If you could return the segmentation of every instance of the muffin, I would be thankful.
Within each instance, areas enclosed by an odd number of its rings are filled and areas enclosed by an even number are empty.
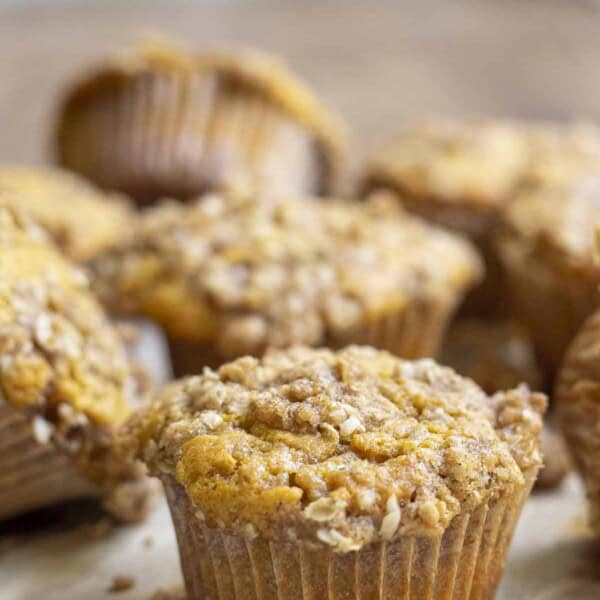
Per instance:
[[[163,42],[154,42],[120,53],[83,77],[69,88],[59,109],[55,143],[59,163],[86,176],[104,188],[123,191],[144,205],[164,196],[185,200],[204,192],[232,188],[265,192],[274,191],[296,195],[328,193],[333,187],[340,164],[345,135],[343,126],[338,118],[324,108],[319,100],[276,59],[256,51],[190,53]]]
[[[530,332],[542,365],[551,381],[560,365],[564,351],[585,319],[596,307],[598,299],[597,287],[600,282],[600,269],[593,257],[593,227],[600,219],[600,179],[584,178],[567,184],[540,186],[523,191],[503,215],[496,241],[497,250],[506,273],[507,283],[517,317]]]
[[[131,210],[124,198],[102,192],[81,178],[59,169],[8,165],[0,166],[0,204],[13,206],[27,213],[39,224],[45,228],[64,253],[76,261],[83,261],[108,248],[129,231],[131,224]]]
[[[118,335],[89,291],[85,276],[59,255],[54,246],[46,241],[43,232],[18,213],[0,203],[0,518],[6,518],[59,501],[81,496],[97,496],[103,499],[106,507],[122,520],[136,520],[143,515],[145,504],[145,485],[140,466],[125,458],[125,448],[119,439],[119,429],[144,396],[135,371],[128,362]]]
[[[570,346],[558,375],[555,396],[559,421],[567,441],[576,466],[584,480],[590,507],[591,524],[595,532],[600,536],[600,357],[599,350],[600,330],[600,311],[596,311],[586,321]]]
[[[590,173],[600,174],[600,130],[592,125],[508,122],[500,120],[467,119],[463,120],[437,119],[406,129],[375,153],[367,164],[359,190],[362,197],[377,191],[391,191],[406,208],[436,222],[467,235],[477,244],[485,259],[487,277],[468,299],[465,313],[477,316],[506,316],[510,314],[503,271],[491,240],[500,216],[521,197],[521,191],[544,186],[563,185],[582,175]]]
[[[269,351],[263,359],[246,357],[170,385],[132,427],[141,457],[164,484],[177,534],[184,577],[190,599],[210,597],[229,598],[447,598],[475,600],[493,598],[513,531],[540,464],[539,438],[546,397],[522,387],[489,397],[468,380],[428,359],[408,362],[371,348],[355,346],[336,352],[298,347],[284,351]]]
[[[453,228],[476,239],[485,237],[493,223],[499,208],[509,201],[528,158],[528,145],[516,124],[498,120],[470,119],[465,120],[435,119],[407,128],[375,152],[368,162],[360,186],[361,196],[379,190],[393,191],[406,208],[440,224]]]
[[[191,204],[169,203],[145,212],[131,238],[91,262],[92,279],[101,298],[117,312],[146,316],[162,326],[168,338],[176,374],[199,372],[204,365],[215,366],[245,354],[261,356],[268,347],[286,347],[296,344],[337,348],[352,343],[367,343],[409,358],[435,354],[447,322],[464,294],[480,275],[480,261],[468,242],[426,224],[395,208],[330,201],[271,199],[235,195],[211,196]]]

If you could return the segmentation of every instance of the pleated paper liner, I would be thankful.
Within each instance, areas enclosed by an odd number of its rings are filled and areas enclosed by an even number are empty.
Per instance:
[[[449,297],[432,300],[413,301],[403,311],[390,314],[372,320],[358,327],[332,335],[321,345],[335,349],[339,349],[351,344],[370,345],[376,348],[386,350],[402,358],[411,359],[435,356],[438,350],[449,319],[455,308],[455,299]],[[233,358],[220,355],[214,346],[208,343],[199,343],[179,339],[167,338],[173,371],[176,377],[201,373],[205,366],[216,368]]]
[[[82,477],[68,457],[57,451],[51,443],[41,443],[35,437],[31,419],[0,401],[0,519],[8,518],[58,502],[80,497],[98,494],[98,489],[91,483]]]
[[[522,488],[454,518],[446,530],[438,535],[404,535],[393,541],[370,544],[356,552],[336,553],[325,548],[313,549],[299,543],[268,541],[260,538],[250,539],[207,527],[197,518],[184,490],[171,479],[164,482],[177,536],[183,573],[190,600],[398,600],[492,600],[500,579],[513,533],[523,505],[530,491],[535,473]]]
[[[513,251],[509,246],[500,246],[500,256],[506,272],[506,280],[517,317],[528,330],[534,343],[537,353],[550,381],[552,381],[561,363],[567,347],[585,320],[595,309],[600,297],[597,290],[599,282],[576,272],[571,273],[550,268],[534,258],[524,257],[520,251]]]
[[[295,195],[326,194],[332,190],[339,160],[331,148],[316,135],[268,99],[266,94],[225,78],[216,70],[173,72],[156,70],[106,81],[93,94],[69,103],[64,110],[58,133],[59,160],[63,165],[88,177],[104,188],[121,190],[146,205],[164,196],[186,199],[211,190],[227,188],[240,188]]]
[[[600,403],[598,394],[600,393],[600,363],[598,359],[598,349],[600,345],[600,311],[597,310],[585,323],[570,347],[558,375],[555,393],[557,419],[568,445],[576,466],[584,481],[590,508],[589,515],[592,528],[600,537]]]

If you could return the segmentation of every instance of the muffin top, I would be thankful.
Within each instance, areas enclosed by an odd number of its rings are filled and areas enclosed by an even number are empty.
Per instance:
[[[58,254],[53,245],[46,241],[44,233],[19,213],[0,201],[0,397],[14,407],[42,415],[50,422],[76,420],[80,424],[91,421],[100,425],[119,425],[128,414],[135,389],[133,378],[119,337],[88,289],[86,277]]]
[[[491,208],[503,202],[515,185],[527,156],[527,147],[517,128],[508,122],[476,119],[462,121],[445,119],[434,119],[405,129],[375,154],[367,165],[366,184],[367,189],[379,188],[392,189],[408,199],[434,201],[484,208]]]
[[[102,192],[81,178],[60,169],[16,166],[0,166],[0,202],[4,205],[10,204],[26,212],[50,233],[52,238],[70,258],[79,261],[85,260],[110,246],[130,229],[131,213],[129,207],[123,199]]]
[[[337,352],[296,347],[286,351],[271,351],[261,360],[247,357],[170,385],[136,424],[135,431],[141,454],[154,474],[167,479],[174,477],[184,489],[199,517],[210,525],[273,538],[297,538],[326,544],[338,551],[349,551],[380,539],[388,540],[402,533],[440,531],[458,513],[520,488],[541,463],[537,440],[546,398],[523,387],[488,397],[475,384],[428,359],[410,362],[370,348],[353,346]]]
[[[534,254],[542,260],[558,268],[588,276],[594,280],[598,278],[599,272],[594,257],[594,227],[600,220],[600,179],[595,177],[572,178],[568,183],[539,185],[522,191],[504,213],[498,239],[506,252]]]
[[[481,263],[467,241],[427,225],[394,207],[304,200],[268,200],[247,197],[210,195],[191,205],[166,204],[146,212],[132,238],[92,263],[93,283],[107,303],[129,313],[141,313],[160,322],[172,338],[214,342],[219,353],[225,357],[262,353],[267,346],[284,347],[294,344],[325,345],[331,335],[351,331],[383,316],[401,312],[410,301],[436,299],[443,302],[455,300],[479,277]]]
[[[591,124],[554,124],[542,123],[521,124],[521,131],[527,145],[529,158],[522,176],[522,186],[531,186],[562,185],[568,183],[579,176],[589,174],[600,174],[600,128]]]
[[[329,111],[304,83],[293,74],[284,63],[272,56],[254,49],[243,49],[227,51],[211,50],[200,52],[189,52],[169,41],[162,39],[151,39],[121,51],[83,78],[69,90],[60,111],[65,115],[78,106],[83,105],[102,91],[117,87],[130,78],[151,73],[160,73],[185,77],[216,76],[223,87],[235,86],[263,97],[308,129],[332,155],[338,155],[345,143],[346,131],[341,118]],[[58,135],[59,139],[64,121],[60,121]]]

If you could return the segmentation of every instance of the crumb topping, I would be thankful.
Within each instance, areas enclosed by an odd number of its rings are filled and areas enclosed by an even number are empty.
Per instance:
[[[26,212],[43,227],[47,230],[53,239],[70,258],[79,261],[88,259],[99,252],[106,249],[129,231],[130,227],[131,213],[125,201],[120,197],[102,192],[79,177],[59,169],[10,166],[0,166],[0,202],[8,204]]]
[[[600,129],[593,125],[577,124],[523,123],[499,120],[468,119],[463,121],[437,119],[406,129],[375,153],[367,167],[366,178],[366,189],[380,188],[396,190],[406,202],[417,201],[434,204],[437,211],[457,209],[459,205],[464,208],[495,211],[511,204],[515,194],[524,189],[545,185],[562,185],[581,175],[600,172]]]
[[[366,347],[352,347],[336,352],[298,347],[285,351],[271,351],[261,360],[247,357],[170,385],[133,427],[141,454],[155,475],[178,479],[197,511],[197,517],[214,526],[232,528],[247,535],[288,536],[318,541],[345,552],[379,539],[389,540],[401,532],[443,529],[456,514],[524,485],[524,473],[537,469],[541,461],[538,436],[546,403],[544,395],[532,393],[525,387],[487,397],[475,384],[428,359],[412,362]]]
[[[437,198],[449,203],[471,204],[475,206],[493,206],[505,200],[521,173],[522,166],[527,157],[526,146],[516,127],[507,122],[478,119],[459,121],[436,119],[406,129],[378,151],[372,158],[367,168],[368,187],[389,186],[401,193],[416,198]]]
[[[594,227],[600,220],[600,178],[587,176],[560,185],[556,184],[543,185],[525,190],[518,196],[505,213],[502,220],[503,226],[499,237],[500,243],[507,246],[506,251],[510,251],[508,245],[512,242],[516,242],[520,249],[527,253],[543,256],[559,268],[578,271],[589,276],[593,279],[598,279],[598,268],[594,260],[595,236]]]
[[[47,242],[43,233],[18,213],[0,203],[0,391],[2,399],[17,408],[34,410],[52,421],[85,422],[89,419],[100,424],[114,424],[122,422],[127,416],[135,387],[126,357],[118,336],[89,290],[85,275],[60,257],[52,245]],[[37,420],[33,429],[41,439],[50,437],[51,433]]]
[[[208,196],[191,205],[167,204],[147,212],[131,240],[99,258],[92,266],[93,280],[102,298],[126,312],[142,313],[158,321],[172,337],[215,342],[217,352],[226,357],[261,353],[269,346],[282,347],[297,343],[325,346],[331,333],[344,333],[382,316],[401,312],[409,302],[437,298],[457,300],[480,276],[480,263],[469,243],[451,234],[434,228],[397,210],[335,202],[324,203],[310,200],[264,201],[242,197]]]

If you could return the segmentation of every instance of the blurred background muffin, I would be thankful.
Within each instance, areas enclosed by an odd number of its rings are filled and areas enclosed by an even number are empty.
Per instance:
[[[254,50],[188,52],[166,42],[149,42],[119,54],[86,74],[68,90],[59,111],[55,142],[58,161],[63,165],[89,178],[104,188],[126,192],[140,204],[152,203],[164,196],[185,200],[204,192],[231,188],[246,189],[261,193],[276,192],[293,195],[324,194],[332,191],[341,163],[345,134],[341,120],[323,107],[319,99],[277,59]]]
[[[204,365],[214,366],[247,353],[258,357],[269,347],[286,347],[297,343],[338,348],[349,343],[367,343],[409,358],[435,355],[447,324],[468,289],[480,278],[481,266],[477,254],[466,240],[427,224],[394,207],[345,203],[341,202],[213,195],[188,205],[170,203],[145,212],[131,238],[91,262],[92,278],[99,296],[118,312],[152,318],[166,330],[176,374],[199,372]]]
[[[77,262],[85,261],[114,244],[119,238],[129,233],[131,226],[132,212],[126,198],[118,195],[105,193],[82,178],[65,170],[46,167],[30,167],[18,165],[0,165],[0,202],[5,205],[10,205],[26,213],[47,231],[64,253]]]
[[[538,356],[550,382],[553,380],[567,346],[585,319],[598,304],[598,286],[600,282],[600,270],[593,256],[595,224],[600,220],[600,180],[596,178],[577,177],[559,185],[550,184],[524,190],[504,213],[496,238],[498,253],[506,274],[507,284],[516,315],[531,334]]]
[[[106,507],[121,520],[138,520],[145,514],[146,488],[142,469],[129,458],[118,438],[119,428],[143,400],[142,380],[127,359],[121,339],[90,292],[84,274],[59,254],[40,229],[0,200],[0,431],[0,520],[59,501],[81,496],[101,497]]]

